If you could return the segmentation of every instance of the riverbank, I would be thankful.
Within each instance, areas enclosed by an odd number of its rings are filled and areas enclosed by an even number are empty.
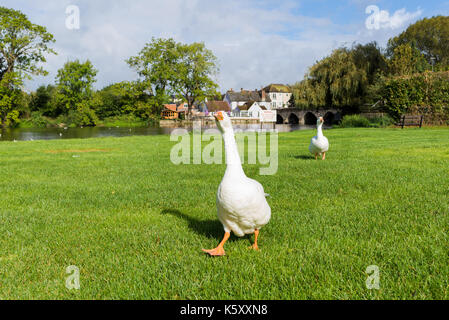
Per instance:
[[[213,248],[222,238],[223,229],[216,217],[215,194],[225,170],[225,165],[173,165],[170,160],[170,150],[178,142],[171,142],[167,135],[99,139],[11,142],[1,143],[0,230],[1,299],[449,299],[449,268],[447,261],[448,228],[447,165],[449,158],[449,128],[423,129],[337,129],[326,132],[332,146],[326,161],[316,161],[307,153],[312,131],[300,131],[279,134],[279,170],[274,176],[258,176],[260,165],[243,165],[247,175],[260,181],[271,196],[268,200],[273,212],[272,221],[261,231],[260,252],[249,251],[250,240],[232,237],[226,246],[227,256],[222,259],[211,259],[203,254],[201,248]],[[365,269],[371,265],[379,266],[381,290],[367,290]],[[66,290],[67,266],[78,266],[80,273],[80,290]]]
[[[6,129],[0,130],[0,141],[26,141],[49,140],[84,139],[92,138],[115,137],[143,136],[152,135],[169,135],[175,130],[182,128],[188,131],[193,131],[193,125],[188,126],[180,125],[182,126],[171,125],[169,126],[154,126],[132,127],[114,126],[104,127],[100,126],[94,127],[75,128],[63,127],[52,128]],[[279,132],[288,132],[300,130],[315,130],[316,126],[300,126],[282,125],[264,124],[263,126],[257,125],[234,125],[235,132],[242,131],[257,131],[261,129],[268,130],[276,129]],[[201,127],[202,130],[217,129],[215,123],[208,126]]]
[[[195,124],[199,124],[203,127],[212,127],[216,126],[216,123],[214,117],[202,117],[192,120],[160,120],[158,124],[162,127],[191,127]],[[261,123],[260,119],[256,118],[243,118],[231,117],[232,125],[260,125]],[[271,123],[264,123],[265,126]]]

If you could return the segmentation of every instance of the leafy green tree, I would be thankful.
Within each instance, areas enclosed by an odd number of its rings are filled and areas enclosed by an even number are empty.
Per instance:
[[[293,93],[290,98],[288,103],[288,107],[291,108],[295,108],[296,106],[296,97],[294,93]]]
[[[292,85],[291,84],[292,95],[294,96],[295,104],[296,107],[302,109],[308,109],[312,106],[313,107],[317,107],[317,105],[313,103],[308,99],[311,99],[314,95],[314,93],[312,89],[309,84],[309,82],[306,77],[305,79]]]
[[[431,18],[425,18],[408,27],[405,31],[398,36],[389,40],[387,49],[387,53],[389,57],[393,56],[395,51],[399,46],[407,44],[415,46],[426,59],[428,64],[430,65],[435,61],[435,70],[441,70],[439,71],[449,70],[449,16],[436,16]]]
[[[194,104],[203,100],[208,96],[216,94],[218,87],[214,79],[218,72],[217,60],[212,51],[208,50],[203,43],[195,43],[187,45],[183,44],[178,44],[179,58],[175,67],[175,75],[173,89],[177,96],[182,98],[188,103],[188,114],[191,115],[191,110]]]
[[[293,90],[298,106],[309,107],[345,108],[352,111],[356,111],[360,106],[372,100],[370,88],[387,69],[387,64],[381,50],[375,42],[364,45],[358,44],[350,48],[341,48],[337,49],[329,56],[319,61],[309,69],[308,73],[303,81],[293,86]]]
[[[159,39],[153,38],[138,55],[127,60],[128,64],[137,71],[140,76],[145,78],[151,89],[151,93],[154,97],[155,101],[161,108],[163,103],[168,102],[169,96],[173,94],[180,98],[184,99],[188,104],[190,113],[193,105],[208,96],[214,95],[218,87],[213,78],[218,72],[217,60],[211,51],[207,49],[203,43],[184,44],[175,42],[173,39]]]
[[[153,102],[152,97],[146,89],[148,86],[145,82],[139,81],[130,82],[124,81],[125,82],[116,83],[108,86],[97,92],[97,95],[100,101],[97,105],[96,112],[102,118],[133,114],[133,115],[140,117],[147,118],[149,113],[150,114],[158,112],[149,107]],[[145,109],[144,105],[150,109],[142,113],[142,108]]]
[[[317,107],[323,106],[328,107],[338,107],[351,106],[361,102],[359,94],[363,86],[367,84],[366,74],[362,70],[358,69],[352,58],[351,53],[347,48],[341,48],[334,51],[331,56],[325,58],[317,63],[309,69],[309,73],[306,78],[306,89],[305,91],[309,101]]]
[[[388,62],[389,69],[389,73],[393,75],[411,75],[415,73],[423,72],[429,69],[430,67],[425,58],[425,56],[412,44],[406,43],[398,46],[394,48],[392,55]]]
[[[16,10],[0,7],[0,80],[2,80],[6,73],[19,72],[21,76],[40,75],[45,75],[48,73],[38,64],[46,62],[45,55],[51,53],[55,54],[55,51],[48,46],[54,42],[53,35],[48,32],[45,27],[34,24],[30,22],[26,15]]]
[[[73,125],[80,126],[96,126],[99,120],[98,117],[93,109],[93,100],[84,100],[76,104],[76,110],[70,110],[67,118],[70,125],[75,124]]]
[[[17,124],[21,109],[23,109],[24,95],[20,88],[22,86],[24,78],[31,78],[31,75],[45,75],[48,73],[38,64],[46,62],[45,54],[56,53],[48,46],[54,42],[53,35],[47,32],[46,28],[32,23],[24,14],[16,10],[0,7],[0,115],[2,127],[9,126]]]
[[[151,42],[146,44],[144,48],[140,51],[138,55],[130,58],[126,61],[130,67],[137,71],[140,77],[144,78],[146,83],[149,85],[150,94],[154,96],[157,101],[157,103],[162,111],[162,105],[169,102],[169,96],[173,93],[172,89],[175,77],[175,68],[178,58],[177,43],[172,39],[153,38]]]
[[[14,72],[5,73],[0,81],[0,118],[2,127],[9,127],[19,122],[19,117],[20,113],[17,109],[22,97],[22,92],[19,87],[22,85],[22,81],[18,74]]]
[[[384,74],[388,72],[388,64],[382,49],[378,45],[376,42],[371,42],[364,45],[360,44],[355,44],[352,48],[351,52],[353,61],[358,69],[364,71],[366,75],[367,79],[369,85],[372,85],[376,80],[379,74]]]
[[[437,124],[442,124],[449,121],[449,72],[428,72],[418,73],[407,76],[388,77],[385,82],[383,89],[383,97],[385,101],[385,108],[391,116],[397,119],[402,115],[406,113],[424,114],[427,122],[433,122]]]
[[[223,96],[221,92],[217,89],[215,92],[211,92],[210,94],[205,97],[206,99],[207,97],[208,101],[221,101],[223,100]]]
[[[127,105],[130,101],[130,95],[129,91],[130,87],[130,82],[120,82],[108,86],[97,92],[95,95],[99,99],[100,103],[96,106],[96,112],[100,118],[104,119],[104,118],[117,116],[128,113],[129,105]]]
[[[77,105],[82,102],[91,98],[93,91],[93,84],[96,80],[97,71],[89,60],[83,63],[76,59],[75,61],[67,62],[62,69],[59,70],[56,79],[56,83],[58,91],[59,101],[64,107],[66,111],[72,110],[76,109]]]
[[[89,126],[95,126],[98,120],[92,107],[93,103],[92,99],[93,95],[93,84],[96,80],[97,71],[89,60],[83,63],[76,59],[75,61],[67,62],[62,69],[59,70],[56,79],[57,92],[56,99],[56,104],[68,115],[71,122],[76,125]]]
[[[41,85],[32,95],[30,103],[30,112],[40,112],[42,115],[50,117],[57,117],[62,114],[64,110],[62,110],[61,105],[58,105],[57,100],[57,90],[56,86],[52,85],[46,85],[48,86]]]

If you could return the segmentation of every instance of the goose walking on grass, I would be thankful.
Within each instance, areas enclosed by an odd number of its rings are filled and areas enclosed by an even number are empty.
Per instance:
[[[225,112],[218,112],[215,116],[218,127],[222,133],[225,146],[227,168],[223,179],[218,189],[216,201],[218,218],[223,225],[225,233],[223,240],[214,250],[202,250],[211,256],[225,256],[224,246],[232,232],[238,237],[242,237],[249,234],[255,234],[255,241],[251,248],[255,250],[259,250],[258,241],[260,229],[268,223],[271,217],[271,209],[266,200],[266,196],[263,186],[258,182],[247,177],[243,170],[235,138],[231,120]]]
[[[317,132],[318,130],[317,136],[313,137],[311,141],[311,143],[309,147],[309,151],[314,155],[316,160],[318,159],[318,155],[321,155],[323,161],[326,157],[326,153],[329,149],[329,143],[328,139],[324,136],[322,128],[324,123],[324,118],[320,117],[317,122]]]

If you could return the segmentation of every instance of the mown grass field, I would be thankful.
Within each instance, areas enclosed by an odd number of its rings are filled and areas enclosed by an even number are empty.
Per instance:
[[[0,299],[449,299],[449,128],[429,129],[339,129],[326,131],[332,147],[325,162],[309,158],[308,147],[313,131],[304,131],[279,134],[279,170],[275,176],[259,176],[259,165],[244,165],[247,175],[260,181],[271,196],[272,221],[261,233],[260,252],[249,251],[250,238],[231,238],[225,248],[228,256],[221,258],[208,258],[200,250],[214,248],[223,237],[223,230],[216,218],[215,195],[226,165],[173,165],[170,161],[170,149],[175,143],[165,136],[0,143]],[[80,291],[65,288],[66,267],[75,264],[80,270]],[[380,290],[367,290],[365,283],[368,276],[365,271],[369,265],[378,265],[380,272]]]

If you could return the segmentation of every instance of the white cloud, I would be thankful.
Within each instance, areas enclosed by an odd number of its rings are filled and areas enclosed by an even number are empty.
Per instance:
[[[291,0],[274,1],[240,0],[128,0],[127,2],[119,0],[71,0],[41,0],[32,2],[24,0],[3,0],[4,5],[18,9],[26,13],[33,22],[46,26],[56,37],[55,49],[60,55],[49,57],[46,69],[50,71],[50,76],[36,78],[29,86],[34,89],[40,84],[53,82],[57,71],[66,61],[74,59],[90,59],[99,71],[97,87],[101,87],[114,82],[137,79],[137,74],[126,65],[125,60],[131,56],[137,54],[152,37],[173,37],[178,41],[186,42],[201,41],[216,54],[220,63],[220,74],[218,80],[222,90],[246,88],[250,89],[259,88],[270,83],[291,83],[301,80],[308,67],[337,47],[357,41],[365,42],[379,39],[383,41],[387,32],[379,33],[360,32],[363,21],[356,25],[347,26],[337,25],[329,19],[298,15],[300,2]],[[381,13],[382,26],[390,28],[400,28],[421,12],[409,13],[405,9],[396,11],[393,15]],[[71,4],[79,5],[81,15],[81,30],[68,30],[65,26],[65,8]],[[361,21],[366,17],[361,11]]]
[[[422,15],[422,10],[419,9],[415,12],[407,12],[405,8],[401,8],[403,9],[397,10],[391,17],[388,11],[382,10],[380,16],[380,20],[381,28],[386,28],[397,29],[403,26],[407,23],[418,17]]]
[[[366,19],[366,25],[368,29],[396,29],[400,28],[409,23],[423,14],[421,8],[414,12],[407,12],[405,8],[400,9],[396,11],[391,16],[388,10],[381,10],[375,5],[367,6],[366,13],[372,14]]]

